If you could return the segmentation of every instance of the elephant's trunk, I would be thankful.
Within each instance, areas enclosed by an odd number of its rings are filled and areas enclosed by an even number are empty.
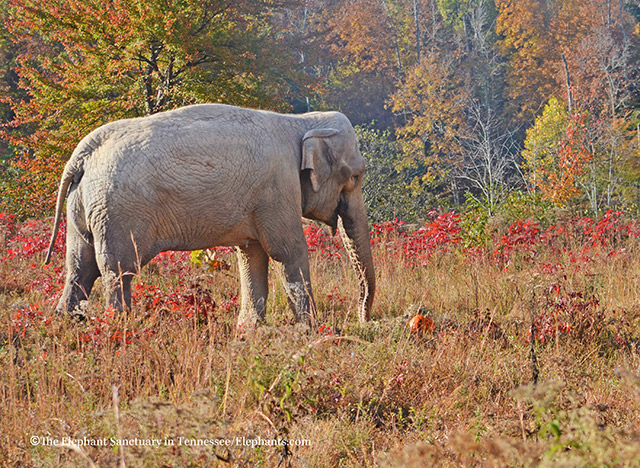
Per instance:
[[[368,228],[366,210],[361,191],[356,190],[350,193],[343,193],[338,211],[343,227],[341,231],[342,239],[358,277],[360,292],[358,307],[358,312],[360,323],[369,320],[375,292],[375,275]]]

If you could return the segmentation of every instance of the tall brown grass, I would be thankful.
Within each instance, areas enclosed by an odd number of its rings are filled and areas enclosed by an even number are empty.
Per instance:
[[[379,243],[374,250],[379,285],[372,322],[359,326],[355,312],[358,287],[346,257],[326,259],[321,252],[311,253],[312,278],[321,328],[308,332],[295,325],[273,263],[266,324],[242,339],[234,338],[238,284],[233,254],[222,255],[231,269],[192,267],[187,259],[156,263],[144,270],[135,283],[156,286],[159,293],[140,286],[133,310],[118,316],[105,312],[99,288],[90,302],[87,322],[79,323],[53,313],[60,277],[61,255],[51,269],[40,267],[37,258],[10,258],[0,266],[0,396],[0,465],[9,467],[112,466],[142,467],[223,466],[290,466],[295,467],[358,466],[640,466],[640,379],[638,354],[640,343],[640,260],[635,240],[627,240],[620,253],[609,257],[605,248],[589,261],[572,263],[556,251],[540,249],[534,260],[514,256],[507,269],[488,249],[472,257],[456,249],[435,253],[424,265],[408,262]],[[34,445],[31,437],[120,438],[191,440],[278,438],[310,441],[308,446],[211,447],[176,445],[108,447]],[[419,311],[436,321],[435,334],[415,336],[407,327],[408,319]],[[39,288],[38,281],[50,281],[54,288]],[[537,384],[532,384],[534,368],[538,371]],[[540,268],[559,263],[562,268]],[[173,293],[176,303],[165,301]]]

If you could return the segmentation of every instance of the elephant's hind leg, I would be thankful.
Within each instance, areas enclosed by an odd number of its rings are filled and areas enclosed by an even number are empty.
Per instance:
[[[126,308],[130,310],[132,305],[131,294],[131,283],[134,273],[129,271],[121,270],[117,272],[110,270],[104,275],[105,295],[107,299],[106,304],[107,307],[112,307],[116,312],[121,312]]]
[[[71,224],[67,236],[66,263],[66,277],[64,289],[56,309],[57,314],[66,312],[79,319],[85,318],[85,313],[81,305],[82,301],[88,300],[91,291],[96,280],[101,275],[96,260],[94,246],[88,242],[89,234],[80,235]]]
[[[121,312],[126,308],[131,309],[131,284],[133,276],[137,275],[144,264],[141,259],[136,244],[135,246],[130,238],[121,242],[115,241],[96,241],[96,257],[98,265],[103,277],[103,283],[105,288],[106,304],[107,307],[113,307],[116,311]]]

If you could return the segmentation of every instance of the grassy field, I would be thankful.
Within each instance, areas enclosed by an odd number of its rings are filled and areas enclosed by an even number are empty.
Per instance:
[[[121,315],[105,312],[99,287],[88,305],[89,320],[79,323],[52,313],[62,286],[62,238],[51,266],[41,265],[51,225],[42,221],[18,223],[7,215],[0,215],[0,417],[0,465],[9,467],[114,466],[141,467],[260,466],[322,467],[525,466],[640,466],[640,261],[637,225],[612,212],[598,219],[568,219],[547,228],[528,221],[509,224],[494,219],[486,229],[490,236],[482,246],[469,246],[459,216],[446,212],[412,233],[396,222],[378,226],[372,231],[378,288],[372,322],[359,326],[355,313],[357,286],[347,258],[326,231],[308,226],[312,277],[317,306],[317,323],[310,332],[295,325],[282,287],[280,266],[272,263],[267,323],[246,337],[235,337],[239,287],[234,254],[222,248],[213,254],[166,253],[158,257],[135,281],[134,310]],[[434,332],[412,333],[406,323],[419,311],[435,321]]]

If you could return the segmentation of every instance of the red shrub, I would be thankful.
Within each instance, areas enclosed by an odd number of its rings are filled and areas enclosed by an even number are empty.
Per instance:
[[[304,230],[309,252],[318,252],[321,258],[341,257],[342,244],[337,236],[332,236],[328,230],[316,223],[311,223]]]

